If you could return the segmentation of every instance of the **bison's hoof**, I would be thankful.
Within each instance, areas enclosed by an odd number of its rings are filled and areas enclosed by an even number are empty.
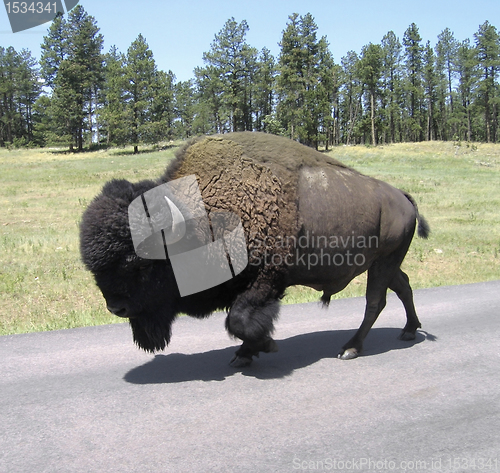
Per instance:
[[[416,336],[416,334],[415,332],[405,331],[403,330],[399,336],[398,338],[403,341],[410,341],[415,340]]]
[[[261,349],[261,351],[265,352],[266,353],[274,353],[278,352],[278,346],[276,342],[271,338],[266,341]]]
[[[235,355],[230,362],[229,365],[235,368],[241,368],[249,366],[252,362],[252,357],[247,357]]]
[[[359,354],[356,348],[349,348],[338,354],[338,358],[344,360],[354,359],[354,358],[358,357]]]

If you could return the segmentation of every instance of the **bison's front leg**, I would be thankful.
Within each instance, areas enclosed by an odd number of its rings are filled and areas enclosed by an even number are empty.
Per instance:
[[[278,351],[278,344],[270,337],[262,343],[257,344],[253,344],[245,341],[235,353],[234,357],[230,360],[230,365],[237,368],[248,366],[251,364],[253,356],[259,357],[259,352],[269,353]]]
[[[232,306],[226,319],[226,328],[230,334],[242,340],[243,344],[236,352],[230,364],[235,367],[248,366],[252,361],[252,356],[258,356],[259,352],[277,352],[277,344],[271,337],[274,327],[274,322],[277,318],[279,313],[279,304],[276,294],[271,285],[263,284],[255,284],[250,289],[239,295]]]

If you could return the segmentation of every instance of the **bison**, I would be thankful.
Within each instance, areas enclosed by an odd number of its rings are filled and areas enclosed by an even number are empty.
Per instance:
[[[368,270],[364,319],[356,334],[340,349],[339,359],[353,359],[361,353],[364,339],[385,305],[387,289],[393,290],[404,305],[407,320],[400,336],[401,340],[412,340],[421,326],[415,310],[409,278],[400,268],[418,224],[418,235],[427,239],[430,229],[411,196],[382,181],[366,176],[326,155],[286,138],[258,132],[238,132],[221,135],[199,137],[189,141],[179,150],[161,178],[133,183],[126,180],[111,180],[84,212],[80,229],[81,255],[86,268],[91,271],[106,301],[108,310],[117,316],[129,319],[135,343],[144,350],[154,352],[165,348],[171,337],[171,326],[177,315],[182,313],[201,319],[220,309],[228,311],[225,326],[229,334],[243,341],[230,363],[237,367],[247,366],[261,352],[274,352],[278,347],[272,336],[279,309],[279,302],[288,286],[303,285],[323,292],[321,300],[325,305],[355,277]],[[174,275],[174,256],[168,243],[181,239],[178,221],[185,219],[182,202],[164,195],[169,211],[161,232],[164,257],[150,257],[139,252],[133,240],[130,211],[133,202],[140,202],[148,192],[188,177],[197,185],[209,223],[220,211],[237,216],[245,243],[245,265],[235,272],[228,257],[232,277],[193,293],[181,294],[178,283],[179,267]],[[204,261],[200,259],[194,269],[203,272]]]

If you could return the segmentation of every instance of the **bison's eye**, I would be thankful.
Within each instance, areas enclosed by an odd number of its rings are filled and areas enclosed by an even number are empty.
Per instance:
[[[150,268],[152,263],[148,260],[141,258],[135,255],[131,255],[126,257],[123,267],[126,271],[144,271]]]

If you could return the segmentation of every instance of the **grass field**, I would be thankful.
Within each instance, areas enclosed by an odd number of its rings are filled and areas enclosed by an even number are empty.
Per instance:
[[[176,150],[172,148],[133,155],[126,149],[71,154],[56,150],[0,150],[0,334],[6,334],[57,329],[121,321],[107,313],[104,302],[89,273],[84,270],[79,258],[78,227],[83,211],[105,182],[113,178],[123,178],[135,181],[159,176]],[[431,224],[432,233],[429,240],[415,239],[403,264],[414,288],[485,281],[500,278],[500,145],[479,144],[468,146],[464,144],[434,142],[402,144],[373,148],[363,146],[334,148],[331,155],[366,174],[380,178],[412,194],[417,201],[421,212]],[[320,294],[312,290],[298,287],[289,290],[284,302],[289,303],[317,300]],[[362,295],[364,291],[364,277],[359,277],[335,298]]]

